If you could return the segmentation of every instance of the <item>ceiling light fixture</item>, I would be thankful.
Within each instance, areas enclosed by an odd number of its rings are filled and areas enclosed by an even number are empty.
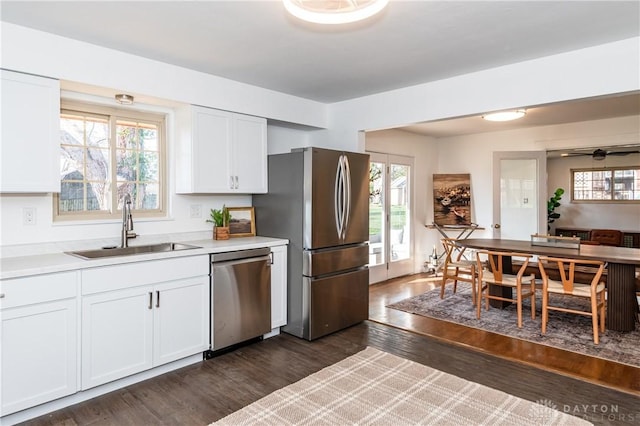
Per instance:
[[[390,0],[283,0],[284,8],[294,16],[305,21],[321,24],[342,24],[364,20],[382,11]]]
[[[524,117],[527,112],[523,109],[517,109],[519,110],[505,111],[491,113],[483,115],[482,118],[489,121],[508,121],[518,119]]]
[[[131,95],[125,94],[117,94],[116,93],[115,98],[117,102],[123,105],[129,105],[133,104],[135,98]]]

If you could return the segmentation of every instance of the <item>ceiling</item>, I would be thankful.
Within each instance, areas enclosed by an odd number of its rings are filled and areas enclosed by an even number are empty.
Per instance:
[[[526,114],[523,118],[506,122],[492,122],[483,120],[481,116],[463,117],[425,123],[419,123],[401,128],[404,130],[433,137],[439,138],[479,133],[491,132],[531,127],[602,119],[629,116],[638,116],[638,126],[640,130],[640,93],[619,95],[578,100],[540,106],[526,107]]]
[[[639,36],[640,32],[640,1],[415,1],[392,0],[382,14],[364,22],[326,28],[300,22],[287,15],[280,1],[273,0],[251,1],[2,1],[0,5],[3,21],[76,39],[319,102],[332,103],[545,56]],[[531,108],[526,118],[531,125],[552,124],[561,120],[591,119],[640,113],[639,97],[624,100],[606,99],[584,104],[558,105],[548,112],[545,105]],[[447,123],[439,122],[424,126],[411,126],[406,130],[443,137],[457,130],[447,130]],[[479,132],[475,124],[483,121],[465,118],[454,126],[460,132]],[[517,127],[526,123],[520,119]]]

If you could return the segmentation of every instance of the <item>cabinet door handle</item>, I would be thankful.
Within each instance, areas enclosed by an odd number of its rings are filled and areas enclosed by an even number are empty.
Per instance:
[[[5,298],[5,294],[4,293],[0,293],[0,299]]]
[[[156,291],[156,308],[159,308],[160,306],[160,292],[158,291]]]
[[[273,265],[274,263],[274,253],[272,252],[270,252],[270,264]]]
[[[234,176],[230,176],[230,189],[234,189]]]
[[[237,174],[234,178],[235,182],[234,188],[237,189],[239,188],[239,180]]]
[[[152,302],[153,294],[152,292],[151,292],[147,293],[149,294],[149,300],[148,309],[151,310],[153,306],[153,300]]]

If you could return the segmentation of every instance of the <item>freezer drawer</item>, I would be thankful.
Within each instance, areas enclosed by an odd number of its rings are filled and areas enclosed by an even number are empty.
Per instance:
[[[359,268],[367,264],[369,258],[368,245],[362,243],[361,245],[344,247],[332,249],[328,249],[309,251],[305,250],[303,258],[303,275],[311,277],[316,277],[337,272]]]
[[[310,294],[308,315],[309,319],[309,328],[305,332],[305,338],[312,340],[358,323],[368,318],[369,296],[368,282],[369,272],[366,268],[360,270],[324,278],[317,279],[305,278],[304,283]]]

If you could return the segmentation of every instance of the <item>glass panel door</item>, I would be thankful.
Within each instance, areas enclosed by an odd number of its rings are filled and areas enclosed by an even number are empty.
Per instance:
[[[410,226],[409,215],[410,211],[409,198],[409,176],[410,170],[408,165],[390,164],[390,197],[389,201],[390,207],[390,226],[391,260],[393,261],[409,259],[410,255],[409,237],[410,231]]]
[[[531,234],[539,233],[546,234],[546,182],[540,178],[545,176],[546,162],[546,152],[542,151],[530,152],[494,152],[494,214],[493,237],[498,238],[516,240],[530,240]]]
[[[370,153],[370,211],[369,252],[370,284],[398,276],[409,274],[413,272],[412,206],[412,189],[411,185],[413,158],[374,153]]]
[[[385,225],[386,221],[385,206],[385,195],[386,163],[371,160],[370,165],[370,170],[369,191],[370,195],[369,202],[369,268],[385,264],[386,258],[384,249],[386,229]]]

